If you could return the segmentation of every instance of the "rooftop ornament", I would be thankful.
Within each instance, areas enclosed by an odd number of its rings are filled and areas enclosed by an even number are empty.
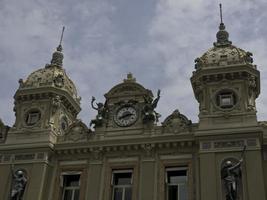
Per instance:
[[[223,22],[222,9],[222,4],[219,4],[220,8],[220,19],[221,21],[219,26],[219,30],[216,35],[217,41],[218,42],[214,42],[214,46],[217,47],[222,47],[227,46],[232,44],[231,40],[230,42],[229,39],[229,33],[225,30],[225,26]]]

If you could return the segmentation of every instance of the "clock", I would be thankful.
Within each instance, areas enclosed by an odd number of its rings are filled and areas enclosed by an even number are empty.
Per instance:
[[[124,106],[119,108],[114,116],[114,120],[117,125],[123,127],[125,127],[130,126],[136,122],[138,117],[137,112],[135,108],[131,106]]]

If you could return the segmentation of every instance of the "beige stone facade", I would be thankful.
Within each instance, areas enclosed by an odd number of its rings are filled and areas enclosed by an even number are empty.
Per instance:
[[[193,123],[176,109],[160,124],[156,122],[159,115],[156,111],[157,102],[160,97],[160,92],[154,97],[151,91],[145,88],[135,80],[132,74],[105,94],[106,102],[101,104],[92,99],[92,105],[98,112],[90,127],[77,118],[80,108],[80,100],[74,84],[67,75],[62,65],[63,57],[61,44],[57,49],[50,64],[30,74],[26,80],[19,80],[20,85],[14,97],[14,108],[16,119],[14,126],[9,128],[0,121],[0,179],[2,183],[0,187],[0,200],[10,199],[16,182],[14,175],[20,169],[25,175],[23,200],[59,200],[63,199],[110,200],[117,199],[130,200],[228,200],[222,172],[225,162],[230,161],[235,164],[243,157],[240,174],[236,176],[237,200],[267,200],[267,123],[257,121],[255,100],[260,93],[260,73],[253,63],[252,54],[234,46],[229,40],[223,23],[221,23],[217,35],[217,41],[211,49],[195,60],[196,64],[191,79],[192,86],[196,99],[199,103],[199,123]],[[244,146],[246,147],[242,157]]]

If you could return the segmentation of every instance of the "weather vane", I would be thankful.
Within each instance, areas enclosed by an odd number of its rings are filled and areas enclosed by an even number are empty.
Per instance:
[[[222,4],[221,3],[219,4],[220,10],[220,15],[221,23],[223,23],[222,10]]]

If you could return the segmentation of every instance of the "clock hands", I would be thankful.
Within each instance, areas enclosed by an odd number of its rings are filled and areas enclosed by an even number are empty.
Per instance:
[[[129,112],[119,117],[119,120],[133,115],[134,114]]]

